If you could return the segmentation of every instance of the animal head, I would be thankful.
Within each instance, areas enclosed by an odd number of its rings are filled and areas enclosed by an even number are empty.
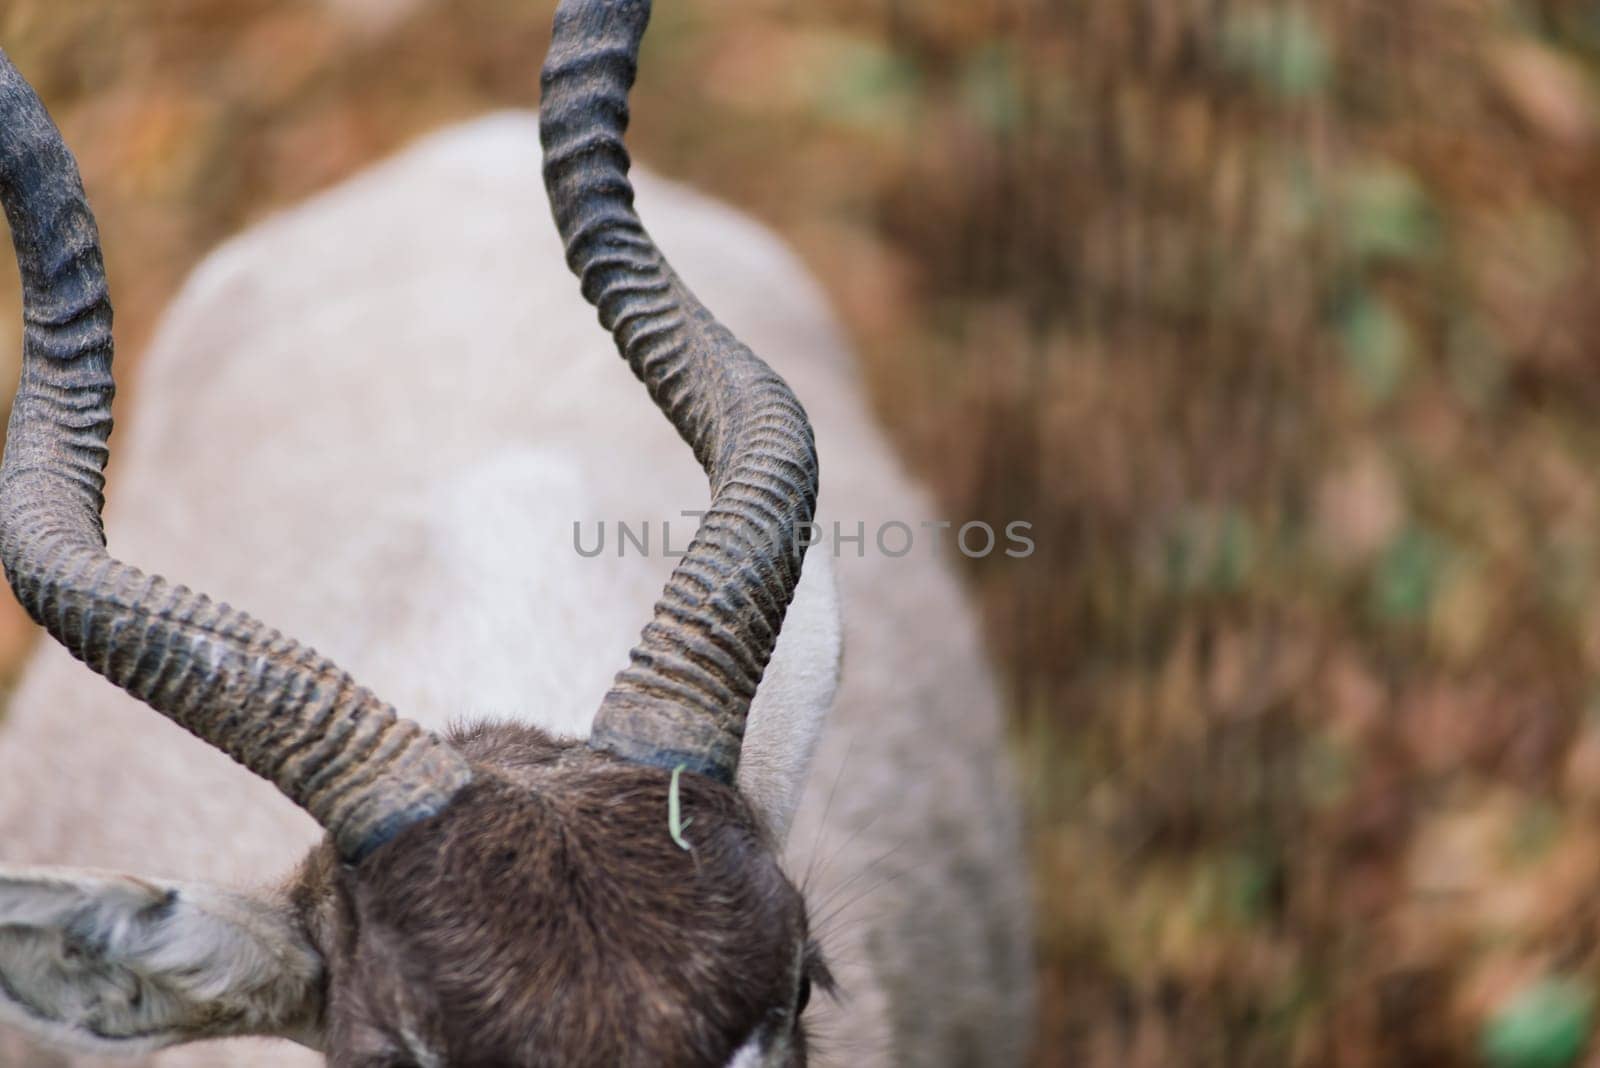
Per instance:
[[[327,828],[328,836],[281,892],[262,896],[101,873],[0,869],[0,1018],[54,1041],[104,1052],[133,1052],[201,1038],[276,1034],[325,1050],[335,1066],[530,1065],[789,1065],[806,1061],[801,1018],[811,987],[828,976],[809,938],[804,899],[777,864],[776,814],[736,786],[746,715],[795,592],[818,483],[814,444],[804,411],[781,378],[722,327],[673,272],[634,213],[622,132],[649,0],[564,0],[541,82],[545,181],[570,266],[631,367],[707,471],[712,503],[583,742],[555,739],[529,727],[483,726],[440,738],[409,721],[327,659],[239,611],[109,556],[100,521],[113,387],[111,315],[98,239],[74,162],[37,96],[0,53],[0,190],[21,270],[25,307],[24,360],[0,472],[0,563],[32,618],[86,665],[277,786]]]

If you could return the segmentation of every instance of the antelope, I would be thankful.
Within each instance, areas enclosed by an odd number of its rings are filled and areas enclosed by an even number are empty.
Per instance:
[[[542,78],[541,116],[494,115],[445,132],[233,240],[196,269],[151,344],[102,527],[112,385],[111,313],[98,239],[74,161],[38,97],[0,52],[0,189],[24,286],[24,360],[0,472],[0,563],[25,609],[54,638],[34,653],[0,726],[0,1064],[212,1066],[953,1065],[1022,1063],[1031,1013],[1028,891],[998,700],[971,611],[941,556],[869,554],[854,531],[931,514],[870,421],[843,342],[812,281],[771,235],[723,206],[631,168],[622,138],[649,0],[562,0]],[[644,517],[680,519],[686,550],[593,556],[573,551],[579,523]],[[602,358],[591,318],[558,267],[562,252],[626,363]],[[230,606],[237,602],[304,635],[339,663]],[[684,272],[670,267],[633,208],[636,196]],[[624,659],[639,611],[671,568],[652,615]],[[540,149],[554,231],[533,201]],[[643,419],[629,370],[668,419]],[[706,310],[714,304],[769,363]],[[225,602],[155,576],[183,575]],[[844,540],[804,545],[836,523]]]

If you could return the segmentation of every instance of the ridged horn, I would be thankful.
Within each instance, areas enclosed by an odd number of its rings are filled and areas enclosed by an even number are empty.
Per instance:
[[[651,12],[649,0],[563,0],[556,13],[552,45],[542,73],[541,131],[545,182],[569,264],[625,359],[705,468],[713,496],[694,539],[668,582],[643,633],[596,715],[589,744],[636,762],[667,768],[680,765],[730,784],[735,778],[748,708],[772,653],[801,572],[799,533],[812,519],[817,489],[817,459],[807,415],[784,380],[721,325],[684,285],[649,237],[635,212],[624,137],[639,45]]]
[[[342,856],[354,862],[408,824],[441,810],[472,775],[462,755],[397,713],[326,659],[230,607],[116,560],[106,552],[101,513],[113,391],[111,311],[96,224],[86,202],[75,161],[37,95],[0,51],[0,198],[10,225],[23,285],[25,329],[21,375],[0,466],[0,562],[23,607],[50,635],[90,668],[276,785],[330,831]]]

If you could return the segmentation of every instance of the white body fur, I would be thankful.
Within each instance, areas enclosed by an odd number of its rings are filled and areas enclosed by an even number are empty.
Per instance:
[[[232,242],[198,268],[143,364],[127,432],[114,435],[107,526],[112,552],[151,571],[171,574],[317,646],[408,715],[437,730],[461,718],[517,718],[581,736],[674,562],[661,554],[660,521],[672,520],[674,548],[684,547],[707,489],[695,462],[615,352],[568,274],[540,184],[537,128],[531,117],[499,115],[452,130]],[[753,709],[740,784],[781,824],[804,783],[786,854],[806,886],[843,991],[839,1005],[817,998],[818,1064],[1019,1064],[1030,1033],[1032,976],[1025,869],[997,699],[968,607],[947,567],[926,540],[901,560],[883,557],[871,540],[880,522],[935,519],[872,426],[844,343],[812,282],[772,236],[730,210],[645,174],[636,174],[641,213],[680,272],[727,325],[786,376],[812,415],[822,462],[821,524],[868,531],[862,558],[853,543],[813,550],[774,661]],[[0,865],[87,865],[161,878],[259,886],[285,878],[319,834],[311,820],[270,787],[43,642],[0,728]],[[282,1042],[250,1039],[174,1048],[149,1059],[168,1066],[318,1065],[320,1056]],[[58,1062],[0,1030],[0,1065],[100,1064],[89,1054]],[[617,556],[615,522],[652,520],[652,556]],[[573,549],[574,520],[590,545],[599,520],[609,527],[605,554],[586,560]],[[838,700],[816,740],[837,679]]]

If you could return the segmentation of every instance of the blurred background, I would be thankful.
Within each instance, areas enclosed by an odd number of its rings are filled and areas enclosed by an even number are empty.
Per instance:
[[[827,287],[857,346],[877,411],[908,462],[956,519],[1033,522],[1034,556],[963,561],[1009,691],[1036,865],[1042,994],[1038,1065],[1600,1065],[1591,1033],[1600,989],[1600,33],[1597,0],[677,0],[660,4],[646,50],[632,143],[651,167],[734,202],[783,232]],[[550,4],[525,0],[0,0],[0,41],[48,100],[80,157],[108,250],[125,372],[186,271],[217,241],[439,125],[495,108],[534,105]],[[8,601],[0,620],[0,674],[14,674],[32,632]],[[17,323],[14,268],[0,265],[0,319]],[[19,331],[0,329],[0,372],[13,381]]]

